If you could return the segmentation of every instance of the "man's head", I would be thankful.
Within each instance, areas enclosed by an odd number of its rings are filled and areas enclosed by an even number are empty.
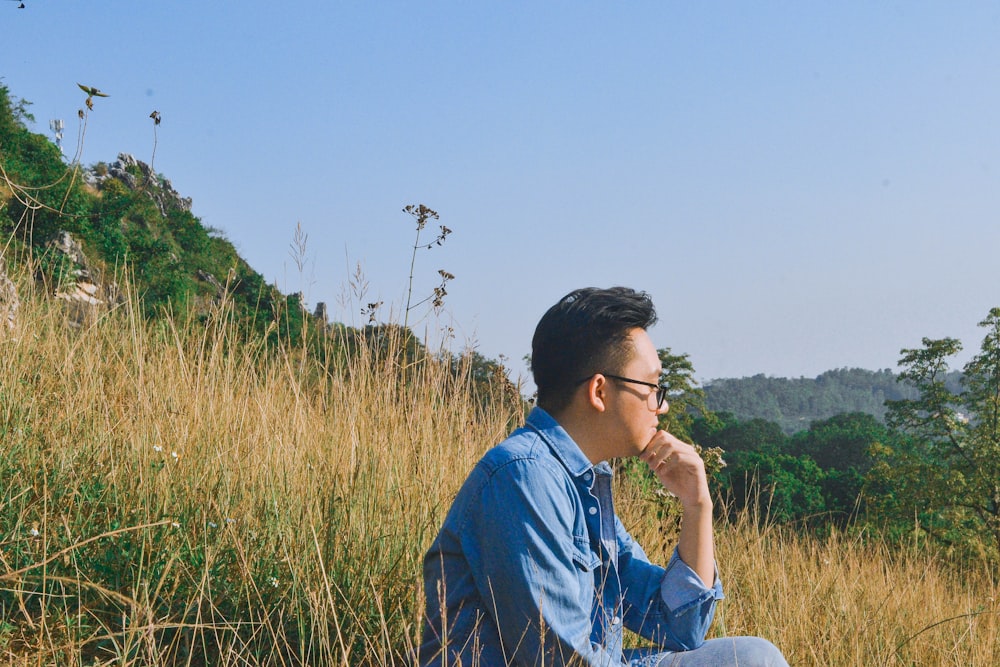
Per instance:
[[[649,329],[657,320],[651,298],[645,293],[622,287],[613,287],[608,289],[588,288],[578,289],[568,294],[548,310],[537,325],[532,342],[531,368],[538,391],[538,405],[552,414],[560,412],[568,405],[580,381],[596,373],[618,373],[629,360],[634,348],[628,334],[635,329]]]

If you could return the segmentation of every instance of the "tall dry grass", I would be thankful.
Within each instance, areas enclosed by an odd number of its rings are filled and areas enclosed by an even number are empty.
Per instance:
[[[13,664],[218,665],[402,665],[418,636],[421,613],[420,560],[455,492],[478,457],[520,418],[521,405],[499,390],[490,402],[473,400],[469,366],[403,360],[399,328],[387,327],[378,346],[351,330],[333,330],[325,363],[297,348],[243,342],[224,302],[203,323],[191,317],[144,321],[134,299],[78,329],[69,327],[58,302],[31,294],[32,285],[20,282],[25,295],[17,331],[0,339],[0,660]],[[873,536],[837,536],[821,542],[750,518],[718,529],[719,558],[727,591],[713,633],[760,634],[779,644],[795,665],[1000,665],[997,583],[986,567],[957,569],[918,552],[894,553]],[[621,513],[651,554],[663,558],[672,548],[671,535],[655,522],[650,499],[624,486],[618,500]]]
[[[763,636],[780,647],[791,665],[905,666],[1000,666],[1000,584],[995,563],[948,563],[923,549],[891,546],[877,534],[859,526],[846,533],[830,527],[828,536],[821,539],[790,526],[777,525],[749,509],[732,522],[718,525],[716,533],[717,557],[727,599],[720,605],[710,636],[739,635]],[[666,561],[675,544],[676,526],[672,523],[665,527],[655,519],[658,499],[641,496],[620,485],[619,508],[623,520],[654,560]]]
[[[987,666],[1000,664],[1000,605],[996,602],[1000,587],[988,567],[957,568],[938,561],[928,554],[889,548],[879,537],[862,534],[851,536],[836,533],[821,541],[778,527],[758,528],[759,524],[745,521],[720,533],[719,559],[726,564],[729,602],[724,606],[722,621],[730,634],[762,634],[786,650],[790,664],[815,665],[882,665]]]
[[[242,342],[224,303],[203,323],[168,319],[152,323],[139,317],[135,299],[81,328],[70,329],[58,301],[28,297],[22,304],[18,329],[0,341],[0,514],[3,518],[0,648],[7,656],[63,664],[110,660],[130,664],[320,664],[395,663],[415,631],[420,554],[459,482],[456,472],[507,431],[515,406],[472,401],[468,367],[401,361],[399,329],[390,327],[376,346],[355,332],[331,332],[330,349],[354,348],[351,357],[332,353],[325,368],[301,350]]]

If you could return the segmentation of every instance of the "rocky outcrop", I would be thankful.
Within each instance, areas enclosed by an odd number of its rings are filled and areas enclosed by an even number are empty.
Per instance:
[[[149,165],[126,153],[120,153],[117,160],[101,173],[89,169],[83,179],[92,186],[98,187],[110,178],[119,180],[132,190],[143,190],[156,204],[162,216],[166,217],[169,209],[175,207],[187,212],[191,211],[192,201],[191,197],[181,197],[168,179],[158,177]],[[134,172],[139,171],[138,177]]]
[[[196,270],[196,277],[200,280],[208,284],[213,288],[214,292],[211,298],[211,303],[216,305],[222,302],[225,296],[226,289],[216,277],[211,273],[201,269]]]
[[[65,231],[59,231],[54,239],[47,244],[49,248],[59,252],[66,256],[76,267],[73,272],[74,278],[81,280],[92,280],[91,269],[84,252],[81,244],[75,240],[69,232]]]
[[[79,326],[91,321],[105,308],[118,305],[123,301],[123,297],[116,283],[103,283],[100,273],[88,260],[81,245],[69,232],[62,231],[47,245],[50,249],[64,255],[74,266],[67,279],[55,289],[54,297],[66,303],[70,325]]]
[[[219,298],[224,292],[224,288],[222,285],[214,275],[199,268],[196,272],[198,279],[210,284],[215,290]]]
[[[69,322],[71,326],[78,327],[90,322],[93,322],[106,302],[97,296],[100,287],[92,283],[77,283],[61,288],[56,292],[55,297],[65,302]]]

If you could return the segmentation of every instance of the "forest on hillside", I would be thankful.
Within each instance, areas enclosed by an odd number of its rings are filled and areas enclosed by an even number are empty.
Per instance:
[[[855,368],[842,368],[825,372],[814,378],[792,378],[772,377],[760,374],[749,377],[716,379],[705,384],[706,406],[713,411],[728,412],[741,419],[763,419],[777,423],[786,434],[790,435],[809,427],[810,423],[846,413],[859,412],[874,416],[879,422],[884,422],[887,409],[886,402],[917,398],[918,390],[889,369],[874,371]],[[945,387],[953,393],[961,392],[961,372],[955,369],[944,376]]]

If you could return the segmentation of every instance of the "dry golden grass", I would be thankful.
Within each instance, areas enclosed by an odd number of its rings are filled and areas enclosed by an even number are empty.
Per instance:
[[[331,350],[351,345],[358,353],[320,364],[301,350],[240,342],[224,304],[204,324],[144,321],[129,304],[77,330],[68,327],[56,301],[32,296],[25,284],[18,330],[0,340],[0,660],[13,664],[218,665],[401,665],[418,635],[421,612],[420,560],[454,494],[477,458],[518,420],[521,407],[501,394],[483,405],[470,398],[468,367],[456,374],[432,359],[415,365],[401,362],[398,329],[387,328],[386,353],[331,333]],[[747,520],[718,528],[719,557],[727,592],[713,633],[764,635],[779,645],[796,665],[1000,665],[999,586],[986,567],[955,569],[924,554],[892,552],[874,536],[835,536],[822,542]],[[672,545],[649,511],[651,501],[625,489],[618,500],[622,515],[653,556],[662,557]]]
[[[997,603],[998,585],[987,568],[958,571],[926,554],[893,552],[876,536],[834,535],[822,541],[775,528],[761,531],[746,523],[720,532],[719,559],[726,564],[729,600],[724,609],[725,630],[733,634],[762,634],[784,648],[792,664],[813,665],[1000,665],[1000,607]]]
[[[754,635],[766,637],[782,649],[791,665],[866,665],[1000,666],[1000,587],[995,566],[985,563],[961,566],[944,562],[927,552],[888,546],[880,536],[860,527],[847,533],[831,529],[828,538],[820,539],[745,513],[736,522],[719,525],[716,532],[717,556],[727,598],[718,609],[711,635]],[[654,560],[664,561],[673,549],[674,525],[664,529],[654,518],[655,501],[627,491],[618,495],[622,519]]]

